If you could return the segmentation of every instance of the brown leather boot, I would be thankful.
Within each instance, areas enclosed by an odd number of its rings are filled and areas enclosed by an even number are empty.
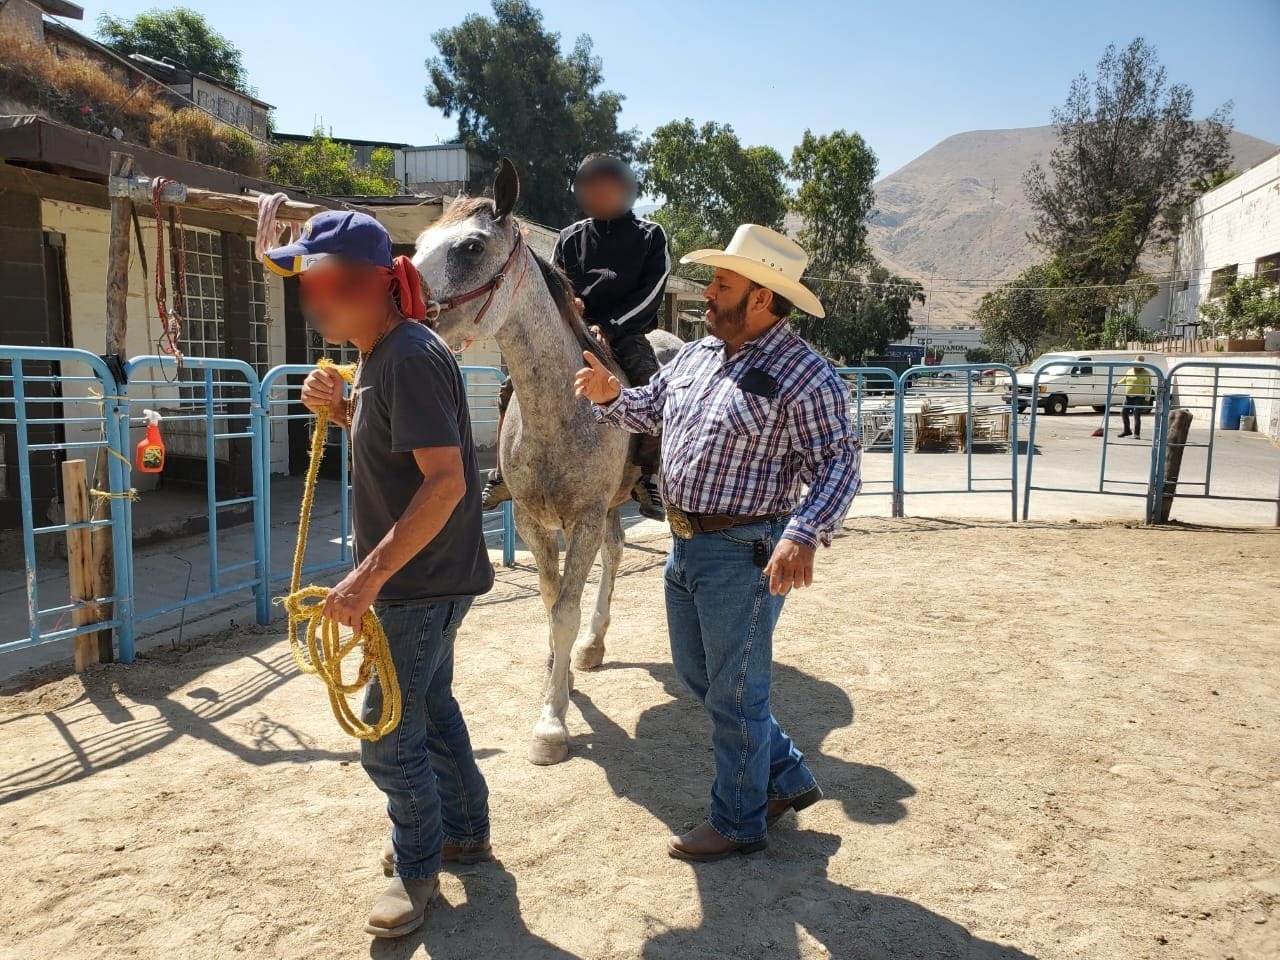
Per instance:
[[[769,799],[767,806],[766,825],[771,828],[786,813],[793,810],[798,812],[820,801],[824,795],[820,787],[816,783],[811,789],[796,797],[788,799]]]
[[[409,879],[394,877],[388,887],[375,903],[365,927],[365,932],[381,938],[393,938],[402,936],[416,930],[424,923],[426,908],[439,891],[438,878],[434,876],[426,879]]]
[[[443,863],[453,863],[461,865],[471,865],[493,859],[490,841],[485,840],[473,845],[459,845],[446,842],[442,846],[441,858]],[[385,876],[392,877],[395,873],[393,844],[388,840],[381,853],[379,863]]]
[[[723,836],[708,822],[704,822],[693,830],[683,835],[670,838],[668,845],[668,854],[674,858],[694,862],[711,862],[723,859],[735,853],[748,854],[763,850],[767,845],[766,839],[742,843],[733,841]]]

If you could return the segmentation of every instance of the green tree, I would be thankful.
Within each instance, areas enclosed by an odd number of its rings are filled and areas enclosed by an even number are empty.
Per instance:
[[[688,118],[659,126],[640,147],[638,153],[646,192],[661,199],[663,204],[653,217],[663,224],[678,254],[701,247],[726,245],[739,225],[748,222],[782,230],[789,199],[784,179],[787,167],[782,155],[768,146],[744,147],[731,126],[710,122],[698,127]]]
[[[1229,167],[1230,103],[1218,108],[1199,124],[1193,118],[1193,91],[1185,84],[1170,84],[1153,48],[1139,37],[1122,50],[1108,45],[1092,80],[1082,74],[1073,81],[1065,103],[1051,112],[1058,142],[1045,169],[1034,163],[1023,178],[1028,198],[1036,213],[1036,227],[1029,237],[1059,262],[1069,281],[1080,285],[1123,284],[1134,278],[1142,254],[1150,245],[1170,241],[1177,227],[1177,215],[1207,182]],[[1094,302],[1082,319],[1087,332],[1100,333],[1106,303]]]
[[[390,177],[390,151],[383,148],[373,151],[373,168],[360,165],[352,147],[334,141],[317,128],[310,141],[302,143],[278,143],[273,145],[268,166],[268,175],[271,180],[300,187],[324,196],[390,196],[398,193],[398,183]]]
[[[913,304],[923,304],[926,298],[920,283],[893,275],[883,266],[875,265],[864,276],[841,281],[827,280],[810,281],[828,310],[825,319],[796,313],[791,320],[798,333],[832,358],[849,363],[858,363],[869,357],[883,356],[889,344],[909,337],[912,331],[910,312]]]
[[[1265,265],[1269,271],[1259,275],[1238,277],[1220,297],[1201,304],[1199,308],[1208,328],[1205,332],[1212,336],[1224,335],[1243,339],[1264,334],[1268,329],[1280,329],[1280,295],[1274,275],[1274,268],[1269,263]]]
[[[571,221],[578,212],[570,188],[577,163],[590,152],[609,152],[631,161],[637,133],[617,128],[623,96],[603,88],[602,60],[594,55],[590,37],[582,35],[567,55],[560,50],[560,35],[546,30],[541,13],[525,0],[493,0],[493,18],[472,13],[457,26],[439,30],[431,36],[440,54],[426,62],[430,80],[426,90],[427,102],[448,117],[457,117],[458,139],[493,164],[506,155],[515,163],[521,177],[522,210],[530,219],[559,227]]]
[[[1145,332],[1134,314],[1126,310],[1114,310],[1109,313],[1104,321],[1098,345],[1102,349],[1112,349],[1118,344],[1124,344],[1142,339]]]
[[[103,44],[124,56],[137,53],[156,59],[170,58],[193,72],[204,73],[245,92],[249,92],[241,51],[213,28],[201,13],[185,7],[175,7],[168,9],[151,9],[127,20],[102,13],[97,22],[97,35]]]
[[[982,325],[982,340],[997,355],[1007,357],[1016,365],[1027,363],[1050,342],[1070,335],[1070,319],[1076,308],[1071,296],[1061,289],[1065,278],[1058,264],[1051,263],[1030,266],[1016,279],[983,296],[975,316]]]
[[[975,364],[982,364],[998,362],[995,352],[991,349],[986,347],[972,347],[965,350],[964,355],[966,363]]]
[[[829,135],[817,136],[807,129],[803,138],[792,154],[789,176],[800,184],[792,205],[792,210],[804,220],[798,239],[810,256],[811,272],[823,276],[840,276],[853,273],[874,263],[874,258],[867,243],[867,219],[873,211],[877,158],[859,134],[838,130]]]

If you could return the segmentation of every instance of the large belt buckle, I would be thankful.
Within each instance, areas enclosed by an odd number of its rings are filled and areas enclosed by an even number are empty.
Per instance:
[[[671,505],[667,505],[667,519],[673,532],[682,539],[688,540],[692,538],[694,531],[687,513],[680,509]]]

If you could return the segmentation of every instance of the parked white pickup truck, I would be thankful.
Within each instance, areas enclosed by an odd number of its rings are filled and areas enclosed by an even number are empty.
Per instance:
[[[1100,413],[1106,408],[1109,382],[1112,410],[1118,412],[1124,401],[1125,389],[1120,383],[1133,361],[1142,356],[1146,362],[1167,371],[1167,359],[1161,354],[1114,350],[1095,351],[1067,351],[1044,354],[1033,361],[1028,368],[1016,373],[1011,393],[1016,393],[1019,412],[1025,412],[1033,402],[1048,414],[1065,414],[1070,408],[1089,407]],[[1007,393],[1005,399],[1012,402],[1012,397]],[[1119,364],[1113,368],[1102,364]]]

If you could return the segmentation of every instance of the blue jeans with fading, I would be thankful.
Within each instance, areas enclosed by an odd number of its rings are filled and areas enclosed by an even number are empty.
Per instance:
[[[397,874],[408,879],[423,879],[439,872],[443,842],[470,846],[489,839],[488,788],[475,760],[465,721],[452,692],[455,638],[471,599],[429,604],[378,603],[375,608],[387,635],[401,693],[403,713],[398,727],[377,741],[361,741],[361,762],[373,782],[387,797]],[[382,709],[383,691],[380,679],[375,676],[368,685],[363,710],[364,721],[375,722]]]
[[[676,673],[711,716],[715,771],[709,821],[720,834],[736,842],[751,842],[765,837],[768,799],[791,799],[810,790],[816,782],[792,740],[781,728],[771,713],[772,634],[786,598],[769,594],[767,578],[755,562],[756,541],[764,541],[765,556],[770,556],[787,523],[783,518],[694,536],[688,541],[675,536],[665,572],[665,593],[671,648]]]

